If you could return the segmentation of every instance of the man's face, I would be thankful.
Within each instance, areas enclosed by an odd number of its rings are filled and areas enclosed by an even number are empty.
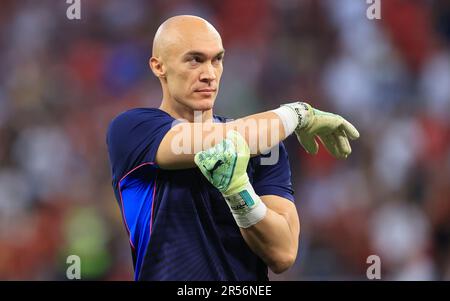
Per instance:
[[[200,33],[183,36],[178,43],[172,45],[171,50],[166,59],[165,64],[167,69],[166,74],[167,88],[170,95],[173,100],[187,107],[192,110],[199,110],[203,111],[212,109],[219,89],[219,85],[223,69],[223,62],[224,51],[220,37],[216,34],[208,32]]]

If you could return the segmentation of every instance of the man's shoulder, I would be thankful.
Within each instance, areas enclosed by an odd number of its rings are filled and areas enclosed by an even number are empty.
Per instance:
[[[169,114],[157,108],[133,108],[119,114],[115,117],[113,119],[111,122],[112,123],[120,122],[145,118],[160,117],[166,117],[170,118]]]
[[[145,121],[153,122],[161,118],[173,119],[170,115],[163,111],[157,108],[134,108],[123,112],[114,117],[111,121],[108,130],[109,131],[119,128],[133,126],[142,122]]]

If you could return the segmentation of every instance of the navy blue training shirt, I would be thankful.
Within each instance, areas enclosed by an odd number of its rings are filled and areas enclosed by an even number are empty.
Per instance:
[[[112,174],[112,184],[129,238],[134,266],[135,280],[267,280],[267,266],[246,244],[232,215],[220,192],[206,180],[198,168],[179,170],[162,170],[155,162],[156,153],[160,143],[165,135],[171,128],[175,119],[162,110],[154,108],[137,108],[125,112],[116,117],[110,124],[107,135],[107,142]],[[251,157],[247,170],[250,181],[259,196],[273,194],[294,201],[288,157],[284,145],[279,143],[279,162],[274,165],[260,165],[261,156]],[[224,117],[214,116],[214,122],[226,122]]]

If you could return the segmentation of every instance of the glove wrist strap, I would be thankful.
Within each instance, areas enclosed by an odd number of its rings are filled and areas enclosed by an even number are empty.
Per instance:
[[[247,228],[257,223],[265,217],[267,210],[267,208],[260,198],[255,192],[251,184],[248,182],[244,189],[237,193],[232,195],[224,196],[225,199],[229,207],[238,226],[242,228]]]
[[[304,102],[294,102],[292,103],[284,104],[279,108],[287,108],[296,115],[297,118],[296,123],[297,125],[295,129],[301,129],[307,127],[310,121],[310,115],[312,111],[312,107],[308,104]]]

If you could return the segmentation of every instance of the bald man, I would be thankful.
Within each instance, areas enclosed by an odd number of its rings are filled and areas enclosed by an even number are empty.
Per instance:
[[[161,83],[163,98],[159,108],[137,108],[122,113],[111,122],[106,136],[112,172],[112,183],[129,237],[136,280],[268,280],[268,267],[275,273],[282,273],[292,266],[297,256],[300,225],[293,194],[288,156],[282,141],[293,132],[308,153],[315,154],[319,148],[318,139],[335,158],[346,158],[351,152],[349,139],[356,139],[359,135],[356,129],[340,116],[320,111],[303,102],[294,102],[282,105],[278,108],[231,121],[212,113],[223,69],[224,49],[220,35],[214,27],[204,19],[193,16],[176,16],[165,21],[156,31],[149,66]],[[263,164],[269,151],[278,153],[276,162]],[[180,151],[180,143],[187,147],[188,151]]]

